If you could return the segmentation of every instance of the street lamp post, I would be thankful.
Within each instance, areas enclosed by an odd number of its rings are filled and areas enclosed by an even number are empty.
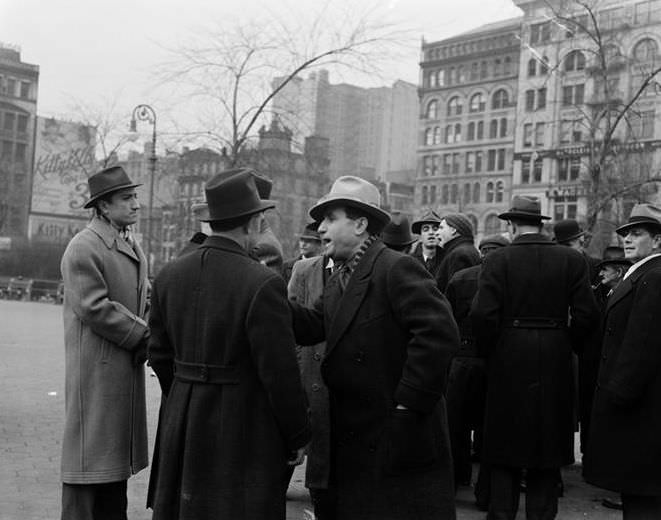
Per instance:
[[[156,114],[154,110],[150,105],[144,104],[139,104],[133,110],[130,125],[130,132],[137,132],[137,121],[146,121],[150,123],[153,128],[151,154],[149,158],[150,168],[148,211],[146,241],[145,240],[148,274],[150,276],[152,272],[152,243],[154,182],[157,158],[156,153]]]

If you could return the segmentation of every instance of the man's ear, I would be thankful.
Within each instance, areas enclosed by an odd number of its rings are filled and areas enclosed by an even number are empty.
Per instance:
[[[361,235],[366,232],[369,225],[369,221],[367,217],[359,217],[354,220],[355,224],[355,229],[356,235]]]

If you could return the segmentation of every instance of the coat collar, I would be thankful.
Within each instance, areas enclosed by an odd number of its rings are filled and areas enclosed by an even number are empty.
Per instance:
[[[335,302],[336,308],[331,310],[335,312],[331,318],[330,325],[327,337],[327,351],[330,352],[344,334],[355,316],[366,295],[370,279],[376,260],[386,247],[382,242],[377,240],[365,252],[362,258],[351,275],[345,290],[339,300]]]
[[[111,249],[115,243],[118,251],[128,256],[137,262],[141,262],[142,258],[127,241],[121,238],[117,229],[103,219],[96,216],[88,223],[87,228],[89,229],[99,236],[109,250]]]
[[[239,254],[245,256],[249,256],[247,251],[238,243],[231,239],[223,236],[211,235],[206,238],[204,242],[200,246],[200,248],[209,248],[218,249],[233,253]]]
[[[472,237],[462,236],[457,236],[452,238],[449,242],[442,247],[444,254],[446,254],[453,250],[462,244],[469,244],[474,246],[474,240]]]
[[[620,283],[608,299],[607,304],[607,312],[617,303],[623,299],[628,293],[632,291],[635,283],[646,273],[650,270],[661,267],[661,257],[656,258],[644,263],[629,276]]]
[[[511,245],[524,245],[529,244],[552,245],[556,245],[549,237],[541,233],[526,233],[516,237],[512,242]]]

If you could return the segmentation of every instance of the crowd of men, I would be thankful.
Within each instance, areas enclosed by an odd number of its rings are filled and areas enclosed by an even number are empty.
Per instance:
[[[95,212],[87,227],[72,239],[63,257],[66,382],[66,413],[62,460],[62,519],[127,519],[127,478],[148,466],[144,366],[147,359],[158,379],[163,393],[147,500],[155,519],[285,519],[285,494],[293,468],[307,458],[305,477],[317,520],[454,519],[456,487],[471,484],[474,459],[480,462],[475,485],[476,504],[492,520],[515,519],[524,482],[526,519],[555,519],[562,487],[561,467],[574,463],[574,434],[580,422],[584,477],[589,483],[621,494],[624,519],[661,519],[661,335],[654,325],[661,303],[661,208],[639,203],[617,232],[624,246],[609,246],[599,260],[586,255],[586,234],[574,220],[556,222],[549,237],[539,199],[514,196],[510,209],[500,215],[509,233],[483,237],[476,248],[472,221],[461,212],[441,216],[430,210],[410,225],[406,216],[382,210],[378,188],[360,177],[341,176],[309,212],[312,222],[301,232],[299,257],[283,263],[282,249],[264,214],[276,205],[270,198],[271,182],[251,169],[237,168],[216,175],[205,185],[206,203],[193,208],[203,226],[177,259],[163,267],[150,288],[146,258],[129,231],[138,218],[136,187],[121,167],[110,167],[90,177],[88,206]]]

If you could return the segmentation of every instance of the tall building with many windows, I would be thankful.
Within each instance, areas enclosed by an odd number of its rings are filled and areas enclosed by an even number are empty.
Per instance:
[[[39,69],[37,65],[21,62],[20,47],[0,43],[0,235],[15,243],[23,240],[27,237],[28,215],[30,204],[30,191],[36,121]]]
[[[418,166],[415,191],[416,215],[432,209],[440,213],[463,212],[469,216],[478,235],[501,232],[501,222],[496,216],[508,207],[511,186],[520,48],[519,35],[521,20],[517,18],[486,25],[452,38],[430,43],[423,42],[421,53],[421,73],[418,145]]]

